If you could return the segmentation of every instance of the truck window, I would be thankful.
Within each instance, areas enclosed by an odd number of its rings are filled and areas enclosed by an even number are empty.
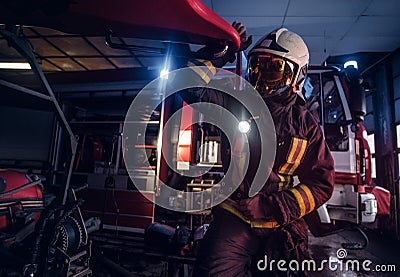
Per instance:
[[[329,146],[332,151],[347,151],[349,142],[348,133],[348,129],[346,124],[345,115],[342,100],[339,93],[337,86],[334,80],[333,75],[327,74],[322,77],[323,96],[324,130],[325,138]]]
[[[330,78],[330,76],[324,76],[323,79],[324,102],[324,119],[325,123],[330,124],[338,124],[341,120],[345,121],[343,108],[341,101],[339,93],[333,78]]]
[[[307,108],[316,119],[319,123],[321,126],[321,104],[320,106],[321,101],[320,78],[320,74],[309,74],[306,79],[303,88],[303,94],[306,101],[306,106]]]

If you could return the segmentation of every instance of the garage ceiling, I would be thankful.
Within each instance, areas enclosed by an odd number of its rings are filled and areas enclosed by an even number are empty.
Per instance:
[[[214,0],[203,0],[210,8],[229,22],[240,21],[246,25],[250,34],[254,35],[255,41],[272,30],[283,26],[300,34],[305,40],[310,50],[311,64],[322,64],[328,57],[359,52],[390,52],[400,47],[400,1],[396,0],[303,0],[299,1],[293,0],[264,0],[260,1],[252,0],[247,1],[239,0],[222,1]]]
[[[310,51],[311,64],[322,64],[331,56],[350,54],[361,52],[390,52],[396,50],[400,45],[400,5],[398,0],[304,0],[300,1],[290,0],[232,0],[228,1],[202,0],[206,5],[229,22],[240,21],[246,25],[249,33],[254,35],[254,43],[263,35],[276,28],[283,26],[302,35],[309,47]],[[124,50],[116,50],[106,46],[104,37],[92,36],[88,37],[74,34],[66,34],[59,31],[40,27],[24,27],[23,32],[30,40],[43,70],[47,72],[63,72],[102,71],[128,69],[160,69],[164,62],[164,55],[153,54]],[[126,44],[149,45],[149,41],[126,38],[116,38],[118,43]],[[0,58],[8,58],[9,54],[5,40],[0,40]],[[150,46],[166,49],[166,43],[153,41]]]
[[[43,71],[47,72],[76,71],[107,70],[130,68],[152,68],[154,64],[161,63],[164,59],[163,55],[149,54],[127,50],[113,49],[106,45],[104,37],[85,36],[74,34],[67,34],[56,30],[40,27],[24,26],[17,32],[22,32],[25,37],[29,39],[30,43]],[[159,41],[150,41],[141,39],[123,38],[116,38],[117,43],[124,45],[129,44],[133,44],[145,47],[150,46],[165,50],[167,44]],[[0,55],[5,59],[11,55],[10,50],[5,39],[0,39]]]

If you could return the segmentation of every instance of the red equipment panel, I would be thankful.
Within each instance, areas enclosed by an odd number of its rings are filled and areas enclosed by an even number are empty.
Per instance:
[[[17,16],[6,9],[0,9],[0,15],[4,23],[20,24],[47,27],[69,33],[88,35],[104,36],[106,28],[110,28],[120,37],[142,38],[199,44],[204,44],[212,42],[229,41],[236,50],[240,44],[240,37],[233,27],[199,0],[149,0],[143,1],[121,0],[107,1],[85,0],[71,3],[67,11],[59,15],[47,16],[38,11],[26,16]]]
[[[79,192],[79,197],[86,199],[82,207],[82,214],[85,219],[92,217],[98,217],[102,220],[103,224],[111,225],[120,227],[124,227],[140,229],[144,229],[154,221],[154,193],[143,193],[135,191],[112,189],[99,189],[89,188]]]

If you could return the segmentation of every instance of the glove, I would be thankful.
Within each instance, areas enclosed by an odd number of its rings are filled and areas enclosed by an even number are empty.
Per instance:
[[[247,37],[247,30],[245,26],[240,22],[233,21],[232,26],[238,33],[240,37],[240,46],[238,51],[243,51],[247,49],[252,43],[252,36]],[[236,52],[231,50],[232,49],[228,47],[227,53],[226,53],[224,58],[225,60],[230,62],[231,63],[235,61],[236,57]]]
[[[245,26],[240,22],[233,21],[232,26],[238,33],[240,37],[241,42],[240,46],[239,51],[243,51],[247,49],[252,43],[252,35],[247,38],[247,30]]]
[[[252,221],[277,221],[280,225],[280,218],[281,218],[279,209],[276,205],[271,195],[266,195],[262,193],[258,193],[253,197],[241,200],[239,204],[242,212],[246,217]],[[263,228],[252,228],[252,232],[259,237],[263,239],[269,237],[273,233],[275,229]]]
[[[272,204],[272,200],[269,197],[262,193],[258,193],[253,197],[241,200],[239,204],[240,205],[240,209],[245,216],[251,220],[274,220],[276,213],[275,208]]]
[[[221,49],[223,49],[223,45],[210,45],[205,47],[204,47],[198,51],[196,57],[199,58],[209,60],[213,63],[213,65],[220,68],[224,66],[228,62],[233,63],[236,58],[236,52],[231,50],[231,47],[229,47],[225,54],[221,56],[216,56],[216,53],[220,53]],[[247,49],[251,45],[252,41],[252,36],[247,37],[247,32],[246,28],[242,23],[238,22],[232,22],[232,26],[238,33],[240,37],[241,41],[240,47],[238,51],[243,51]]]
[[[253,197],[241,200],[239,204],[242,212],[247,218],[252,219],[265,219],[266,217],[264,207],[266,203],[266,199],[262,193],[258,193]]]

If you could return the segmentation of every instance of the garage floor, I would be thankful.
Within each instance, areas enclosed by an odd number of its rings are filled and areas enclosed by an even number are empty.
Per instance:
[[[363,245],[365,241],[359,232],[352,230],[348,230],[324,237],[315,237],[310,234],[310,250],[317,264],[321,264],[322,260],[327,260],[331,257],[332,262],[330,271],[329,264],[325,261],[325,268],[321,271],[311,272],[309,275],[313,277],[320,276],[343,276],[347,277],[360,276],[400,276],[400,243],[384,237],[370,231],[365,231],[369,240],[368,246],[361,250],[342,247],[344,242],[344,244],[358,243]],[[343,262],[341,268],[340,264],[334,260],[339,256]],[[357,264],[360,266],[357,271]]]
[[[308,274],[312,277],[339,276],[349,277],[358,276],[400,276],[400,243],[389,239],[370,231],[366,231],[369,241],[368,245],[362,250],[343,248],[344,244],[353,245],[357,244],[364,245],[365,241],[361,234],[354,230],[346,230],[335,234],[323,237],[315,237],[310,234],[310,250],[317,268]],[[143,236],[137,233],[136,235],[101,231],[92,234],[93,248],[92,270],[95,276],[140,276],[165,277],[174,276],[178,277],[191,276],[191,266],[194,262],[194,258],[184,258],[155,251],[145,246]],[[341,258],[342,264],[338,263],[338,254]]]

